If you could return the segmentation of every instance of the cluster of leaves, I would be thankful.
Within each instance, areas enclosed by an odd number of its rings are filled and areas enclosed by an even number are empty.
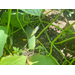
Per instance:
[[[0,57],[1,57],[0,61],[0,65],[25,65],[26,63],[27,56],[21,55],[20,55],[23,51],[21,48],[19,51],[19,48],[13,47],[14,53],[16,53],[16,55],[12,55],[10,48],[7,47],[8,43],[7,45],[7,39],[9,36],[10,40],[10,47],[13,43],[12,37],[11,39],[10,37],[11,33],[15,32],[11,29],[15,27],[19,28],[23,28],[22,29],[25,33],[26,36],[27,34],[28,45],[29,49],[28,50],[34,49],[36,44],[36,40],[35,35],[31,36],[31,35],[34,31],[31,25],[30,27],[29,24],[33,22],[35,20],[30,18],[29,19],[29,14],[31,15],[40,17],[43,11],[43,9],[21,9],[19,10],[23,12],[18,12],[18,10],[17,8],[17,12],[12,12],[11,8],[10,10],[9,8],[7,13],[7,10],[5,13],[4,11],[2,15],[1,16],[1,20],[0,25],[1,23],[0,30]],[[29,65],[36,65],[34,64],[39,65],[54,65],[59,64],[56,59],[52,56],[46,56],[38,54],[36,55],[35,55],[29,58],[31,64]],[[8,56],[3,57],[3,52],[4,48],[8,51],[10,55]],[[23,27],[26,26],[26,32]]]
[[[11,48],[11,46],[13,43],[13,41],[11,37],[12,37],[13,33],[17,32],[19,30],[13,31],[14,26],[15,27],[16,27],[20,29],[22,29],[25,34],[27,38],[28,44],[28,50],[26,51],[30,50],[35,49],[36,42],[36,38],[37,40],[38,38],[51,24],[60,16],[63,11],[64,13],[64,9],[56,16],[52,22],[47,25],[47,27],[46,27],[39,33],[37,37],[35,37],[35,34],[38,29],[36,29],[40,27],[40,24],[44,25],[43,24],[41,18],[42,12],[45,10],[41,9],[20,9],[20,10],[19,12],[18,8],[16,12],[11,10],[12,9],[8,9],[8,11],[4,12],[3,13],[1,16],[1,17],[0,21],[1,19],[0,25],[1,23],[0,30],[0,59],[1,57],[0,61],[0,65],[27,65],[26,60],[27,60],[27,56],[21,55],[20,55],[23,51],[22,49],[18,50],[20,49],[18,48],[13,47],[13,49],[16,54],[17,55],[13,55],[10,48]],[[29,64],[32,65],[59,65],[58,61],[51,55],[52,51],[52,47],[53,45],[56,49],[57,50],[62,54],[59,50],[55,47],[54,42],[62,35],[64,31],[61,31],[63,32],[59,34],[61,35],[59,35],[51,42],[47,34],[47,31],[46,34],[48,39],[50,44],[51,44],[51,45],[50,54],[41,42],[39,40],[38,39],[39,43],[43,46],[39,48],[39,51],[43,49],[42,48],[45,50],[46,54],[46,56],[41,54],[38,54],[31,57],[29,57]],[[39,26],[33,30],[33,29],[34,25],[33,27],[32,23],[35,25],[34,23],[36,22],[34,17],[36,16],[38,17],[38,23],[40,23],[36,26]],[[7,50],[10,55],[8,56],[3,57],[3,52],[4,48]],[[8,48],[7,40],[8,36],[10,39],[10,47]],[[69,61],[64,57],[66,56],[63,56],[67,62]],[[33,18],[28,17],[31,15],[33,16]],[[60,43],[55,43],[55,44],[59,44]],[[25,29],[23,28],[24,26],[25,28]],[[74,23],[71,25],[72,26]],[[70,26],[67,28],[68,29]],[[64,42],[63,40],[62,42]]]

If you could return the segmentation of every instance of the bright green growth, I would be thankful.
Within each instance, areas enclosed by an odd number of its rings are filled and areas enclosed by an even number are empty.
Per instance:
[[[33,65],[59,65],[59,64],[56,59],[52,56],[46,56],[38,54],[36,55],[35,55],[29,58],[30,64]]]
[[[71,62],[70,61],[69,65],[73,65],[72,64],[75,60],[75,58],[73,58]]]
[[[35,41],[35,35],[31,36],[31,35],[33,31],[33,29],[29,26],[27,26],[26,29],[27,37],[28,41],[28,45],[29,49],[34,49],[35,47],[36,42],[35,44],[36,39]]]
[[[73,12],[68,9],[65,10],[70,14],[66,16],[69,17],[73,16],[71,15],[75,13]]]
[[[3,54],[3,49],[6,42],[7,36],[7,28],[3,26],[0,26],[0,58]]]
[[[26,63],[27,56],[22,56],[24,55],[18,56],[19,55],[16,55],[12,56],[7,56],[2,58],[1,61],[1,65],[25,65]]]
[[[13,44],[13,39],[10,35],[10,37],[8,37],[10,42],[9,45],[10,46],[14,45]]]
[[[18,46],[18,48],[14,47],[13,48],[14,52],[18,55],[19,55],[23,53],[23,50],[21,48],[20,50]]]
[[[36,16],[40,16],[42,12],[42,9],[19,9],[27,13],[28,14]]]
[[[38,49],[39,51],[39,53],[43,51],[44,50],[45,50],[40,44],[39,46],[34,49]]]

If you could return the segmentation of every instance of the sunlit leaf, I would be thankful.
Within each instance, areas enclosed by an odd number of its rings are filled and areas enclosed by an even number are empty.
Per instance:
[[[25,65],[26,63],[27,56],[22,56],[24,55],[19,56],[17,55],[13,55],[15,56],[10,56],[2,57],[1,61],[1,65]]]
[[[36,16],[40,16],[42,12],[42,9],[19,9],[27,13],[28,14]]]
[[[33,31],[33,29],[29,26],[27,26],[26,29],[27,34],[28,44],[29,49],[34,49],[35,45],[35,35],[31,36],[31,35]]]
[[[7,28],[3,26],[0,26],[0,58],[3,54],[3,49],[6,42],[7,36]]]
[[[46,56],[38,54],[36,55],[35,55],[31,57],[29,57],[29,61],[30,65],[59,65],[59,64],[56,59],[52,56]]]

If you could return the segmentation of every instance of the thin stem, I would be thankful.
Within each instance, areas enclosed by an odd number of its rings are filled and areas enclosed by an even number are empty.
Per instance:
[[[38,40],[37,40],[43,47],[45,49],[46,53],[49,53],[42,43]]]
[[[9,54],[12,55],[10,51],[6,46],[5,44],[5,47]]]
[[[12,9],[8,9],[8,21],[7,30],[7,34],[9,34],[10,22],[11,17],[11,13]]]
[[[44,13],[44,17],[49,13],[55,10],[56,9],[52,9],[52,10],[48,12],[45,14]]]
[[[7,28],[7,32],[8,36],[10,33],[9,28],[10,30],[10,25],[11,15],[12,9],[8,9],[8,21]],[[7,46],[7,39],[6,42],[5,46]],[[7,50],[10,52],[8,49]]]
[[[55,58],[51,55],[49,56],[52,57],[53,60],[59,65],[60,65]]]
[[[20,28],[16,30],[9,35],[9,36],[17,32],[23,28]]]
[[[53,47],[63,56],[65,60],[69,63],[69,62],[59,49],[53,44]],[[48,35],[46,29],[45,31],[46,35],[49,41],[50,44],[51,42],[51,41]],[[44,28],[43,22],[42,24],[43,28]]]
[[[53,44],[62,34],[72,26],[75,24],[75,22],[73,23],[64,30],[52,41],[51,45],[50,54],[49,54],[50,56],[52,52],[52,48]]]
[[[25,19],[24,21],[25,12],[23,15],[23,21],[25,24]]]
[[[55,44],[59,44],[63,43],[72,39],[75,39],[75,37],[70,37],[72,38],[69,38],[60,42],[54,43]]]
[[[68,63],[70,63],[62,53],[57,47],[56,49],[56,47],[53,43],[54,48],[61,54]],[[46,29],[45,31],[46,35],[49,41],[50,44],[51,42],[51,41],[48,35]],[[44,26],[40,17],[39,18],[39,19],[42,24],[43,28],[44,28]],[[64,30],[59,27],[52,24],[54,26],[62,30]],[[42,46],[44,45],[40,42],[40,43]],[[48,22],[48,24],[49,24],[49,23]],[[44,48],[45,48],[45,47],[44,46]],[[51,56],[51,55],[50,54],[50,56]]]
[[[24,33],[27,34],[22,25],[20,21],[19,22],[18,13],[18,8],[17,11],[17,19]]]
[[[26,43],[25,46],[21,49],[23,50],[27,45]]]
[[[66,10],[64,8],[53,20],[50,24],[49,22],[49,26],[48,24],[38,35],[37,38],[49,27],[60,15],[62,15],[60,14]]]
[[[51,42],[46,30],[45,29],[45,33],[49,41],[50,44]],[[43,22],[42,24],[43,28],[44,28]]]
[[[75,58],[73,58],[73,60],[68,64],[71,65],[72,65],[72,64],[75,60]]]
[[[68,63],[70,63],[63,54],[53,43],[53,46],[64,58]]]
[[[63,30],[63,29],[53,24],[51,24],[53,26],[61,30]],[[49,24],[48,22],[42,21],[44,23]]]

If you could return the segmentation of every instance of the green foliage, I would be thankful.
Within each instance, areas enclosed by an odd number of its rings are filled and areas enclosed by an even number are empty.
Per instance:
[[[66,16],[69,17],[73,16],[71,15],[75,13],[73,12],[68,9],[65,10],[70,14]]]
[[[8,36],[7,33],[7,28],[3,26],[0,26],[0,58],[3,54],[3,49],[6,42],[7,36]]]
[[[34,49],[35,47],[36,42],[35,44],[36,39],[35,41],[35,35],[31,36],[31,35],[33,31],[33,29],[29,26],[27,26],[26,29],[27,37],[28,41],[28,45],[29,49]]]
[[[23,15],[24,13],[18,12],[19,17],[18,15],[20,21],[23,26],[27,25],[30,21],[29,16],[29,15],[25,13],[24,18],[25,22],[23,20]],[[17,16],[16,12],[12,12],[11,15],[11,21],[10,22],[12,26],[20,28],[20,26],[17,20],[16,14]],[[2,17],[2,19],[1,24],[4,25],[7,23],[8,23],[8,12],[3,12]]]
[[[44,55],[37,54],[31,57],[29,57],[29,62],[30,60],[31,65],[59,65],[58,61],[51,55],[53,49],[51,48],[53,47],[65,58],[65,62],[64,60],[63,64],[67,64],[67,61],[70,65],[71,64],[73,63],[75,59],[73,59],[70,63],[66,58],[54,44],[60,44],[67,41],[75,38],[75,37],[69,38],[69,39],[65,37],[68,37],[64,35],[66,34],[68,35],[72,34],[75,34],[74,32],[70,30],[68,31],[69,28],[75,24],[75,22],[69,26],[64,30],[52,41],[51,41],[49,36],[47,32],[46,31],[47,27],[48,29],[51,24],[52,26],[52,24],[65,10],[64,8],[50,23],[46,23],[49,24],[45,27],[43,26],[43,28],[41,32],[39,32],[39,33],[35,38],[35,34],[37,31],[40,26],[41,25],[43,25],[43,21],[42,20],[40,16],[42,15],[43,9],[20,9],[20,11],[19,13],[17,8],[17,13],[14,11],[13,13],[11,9],[8,9],[8,12],[3,12],[3,13],[0,19],[1,22],[0,23],[1,24],[0,29],[0,55],[1,59],[0,61],[0,65],[23,65],[27,64],[28,65],[26,62],[27,56],[25,56],[21,55],[23,51],[23,49],[19,49],[19,47],[15,48],[17,47],[12,47],[15,53],[15,55],[8,56],[4,57],[2,56],[3,54],[4,46],[5,48],[9,53],[10,54],[12,52],[11,49],[8,48],[8,45],[7,41],[8,43],[7,37],[9,37],[10,45],[13,45],[13,33],[15,33],[21,29],[22,29],[24,33],[27,38],[28,43],[26,45],[28,44],[28,50],[32,50],[33,48],[33,50],[38,49],[40,54],[42,51],[43,53],[43,50],[45,50],[44,53],[45,51],[46,56]],[[45,33],[49,42],[47,42],[51,45],[50,48],[50,52],[48,52],[48,51],[44,45],[45,44],[42,44],[39,40],[39,38],[44,31],[45,31]],[[60,42],[55,43],[55,42],[58,38],[62,38],[62,39],[66,38],[67,39]],[[41,45],[37,46],[39,47],[34,47],[36,46],[36,39],[38,40]],[[71,16],[73,13],[67,10],[69,12],[69,16]],[[19,28],[18,30],[14,31],[14,27]],[[33,29],[35,26],[39,26],[39,27],[36,27],[34,31]],[[54,10],[54,9],[48,12],[48,13]],[[58,27],[56,27],[60,29],[62,28]],[[44,16],[47,15],[46,13]],[[62,36],[62,37],[59,36],[63,35]],[[12,36],[11,34],[12,32]],[[5,44],[6,42],[6,46]],[[5,26],[2,26],[3,25]]]
[[[19,56],[17,55],[13,55],[15,56],[10,56],[2,57],[1,60],[1,65],[25,65],[26,63],[27,56],[22,56],[24,55]]]
[[[38,46],[34,49],[38,49],[39,53],[43,53],[43,50],[45,53],[45,48],[44,50],[43,46],[40,45]]]
[[[59,65],[59,64],[55,58],[53,59],[52,57],[54,56],[46,56],[38,54],[36,55],[35,55],[29,58],[30,64],[33,65]]]
[[[1,15],[2,20],[1,18],[1,24],[4,25],[8,22],[8,12],[3,12],[2,17]]]
[[[27,13],[28,14],[36,16],[40,16],[42,12],[42,9],[19,9]]]
[[[18,55],[19,55],[23,53],[23,50],[21,48],[20,50],[18,46],[18,48],[14,47],[13,48],[14,52]]]

